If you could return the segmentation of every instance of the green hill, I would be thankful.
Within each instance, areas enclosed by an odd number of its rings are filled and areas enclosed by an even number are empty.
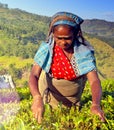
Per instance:
[[[5,56],[3,55],[12,56],[20,56],[24,58],[29,58],[33,57],[38,47],[38,46],[42,40],[46,39],[47,31],[50,18],[49,17],[37,15],[26,12],[19,9],[10,9],[3,6],[2,8],[0,5],[0,56]]]
[[[87,34],[94,36],[92,37],[96,37],[102,40],[114,48],[114,22],[111,22],[103,20],[95,19],[91,19],[93,20],[85,20],[83,24],[82,23],[82,28],[85,33],[89,33]]]
[[[92,44],[95,50],[95,54],[97,63],[97,68],[98,66],[99,73],[102,78],[110,78],[114,79],[114,48],[113,48],[106,43],[96,38],[92,38],[88,36],[86,36],[87,40]]]
[[[111,38],[114,38],[114,22],[111,22],[103,20],[95,19],[91,19],[93,20],[85,20],[82,26],[83,30],[84,30],[89,33],[98,35],[99,36],[107,36]]]
[[[49,17],[37,15],[29,13],[25,11],[23,11],[19,9],[12,9],[1,7],[0,8],[0,29],[1,39],[0,40],[4,40],[4,39],[8,42],[7,38],[11,38],[15,39],[17,43],[26,44],[29,42],[36,43],[36,44],[40,42],[40,41],[45,39],[47,34],[48,26],[50,18]]]

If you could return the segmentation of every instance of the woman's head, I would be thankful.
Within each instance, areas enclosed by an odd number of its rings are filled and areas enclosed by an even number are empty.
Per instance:
[[[50,24],[48,37],[54,33],[55,33],[55,29],[56,31],[59,27],[64,26],[64,27],[67,26],[65,27],[70,29],[68,30],[73,33],[73,37],[75,37],[76,39],[77,35],[81,34],[80,24],[84,21],[83,19],[76,15],[68,12],[59,12],[55,14],[52,18]]]
[[[84,20],[78,16],[74,14],[67,12],[59,12],[57,13],[53,16],[52,17],[50,24],[49,34],[50,33],[51,33],[53,27],[59,25],[67,25],[73,27],[74,28],[76,28],[74,29],[78,31],[80,27],[80,23],[81,25]]]

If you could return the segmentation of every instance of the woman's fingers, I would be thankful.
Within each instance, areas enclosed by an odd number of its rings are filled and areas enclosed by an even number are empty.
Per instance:
[[[105,120],[105,116],[103,111],[99,112],[97,114],[101,120],[103,122],[107,121]]]
[[[36,119],[38,118],[38,114],[36,112],[34,115],[35,120]]]
[[[43,122],[42,121],[42,112],[39,112],[38,116],[37,117],[38,124],[39,123]]]
[[[42,112],[35,112],[37,113],[33,113],[34,118],[39,122],[37,123],[41,123],[42,121],[42,114],[43,116]]]
[[[100,106],[92,106],[91,108],[91,112],[94,114],[98,115],[102,122],[103,122],[107,121],[105,119],[105,115],[103,111],[101,110]]]
[[[44,106],[43,101],[41,97],[41,96],[38,95],[34,97],[33,103],[31,108],[33,113],[34,118],[39,122],[37,123],[41,123],[43,114],[44,112]]]

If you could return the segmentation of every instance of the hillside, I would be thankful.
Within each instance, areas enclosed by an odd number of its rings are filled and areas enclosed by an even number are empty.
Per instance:
[[[0,6],[0,56],[5,56],[3,55],[12,56],[20,56],[24,58],[33,58],[34,55],[39,45],[42,40],[46,39],[48,28],[49,21],[50,19],[49,17],[37,15],[26,12],[19,9],[10,9],[5,7],[5,8]]]
[[[105,79],[106,78],[110,78],[114,79],[114,49],[106,43],[96,38],[92,38],[88,36],[86,36],[86,39],[91,43],[95,50],[95,53],[97,65],[99,73],[101,78]]]
[[[114,22],[110,22],[103,20],[93,19],[91,20],[85,20],[82,26],[83,30],[89,33],[98,35],[99,36],[109,36],[110,38],[114,38]]]
[[[19,9],[12,9],[0,7],[0,35],[2,39],[0,39],[0,40],[9,38],[13,38],[13,39],[17,40],[17,43],[28,44],[26,43],[31,42],[35,44],[38,44],[40,41],[45,39],[47,34],[48,26],[50,18],[49,17],[37,15],[26,12]]]
[[[90,35],[94,37],[96,37],[104,41],[105,42],[106,42],[111,46],[114,48],[114,22],[111,22],[103,20],[95,19],[91,19],[93,20],[85,20],[83,24],[82,25],[82,29],[84,32],[89,34]]]
[[[0,58],[0,73],[7,72],[8,66],[11,70],[11,66],[17,64],[23,64],[19,61],[23,62],[23,60],[13,60],[15,56],[16,57],[20,57],[23,59],[28,59],[29,66],[30,68],[30,64],[29,59],[33,58],[36,51],[41,41],[46,39],[46,36],[48,31],[48,27],[50,20],[50,18],[45,16],[38,15],[26,12],[19,9],[9,9],[8,6],[2,7],[0,5]],[[112,37],[113,40],[114,36],[114,23],[100,20],[85,20],[85,21],[82,26],[84,34],[84,35],[88,41],[89,40],[92,45],[93,45],[95,49],[95,53],[97,61],[97,64],[99,72],[101,78],[114,78],[114,49],[110,46],[108,45]],[[22,71],[23,75],[24,75],[26,69],[27,65],[25,65],[26,67],[20,68],[20,67],[16,65],[17,69],[21,69],[17,71],[23,70]],[[107,35],[110,39],[106,40],[109,42],[105,42],[104,37],[102,41],[100,36],[105,37],[106,39]],[[15,63],[13,62],[17,62],[18,63]]]

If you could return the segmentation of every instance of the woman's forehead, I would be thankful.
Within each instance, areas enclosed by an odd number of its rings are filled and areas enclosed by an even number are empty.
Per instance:
[[[68,37],[69,36],[73,35],[73,31],[70,27],[66,26],[58,26],[60,27],[56,27],[53,32],[56,36],[57,35],[62,36],[60,35]]]
[[[54,30],[71,30],[69,31],[73,30],[73,27],[68,25],[64,25],[60,24],[62,25],[58,25],[54,27]]]

